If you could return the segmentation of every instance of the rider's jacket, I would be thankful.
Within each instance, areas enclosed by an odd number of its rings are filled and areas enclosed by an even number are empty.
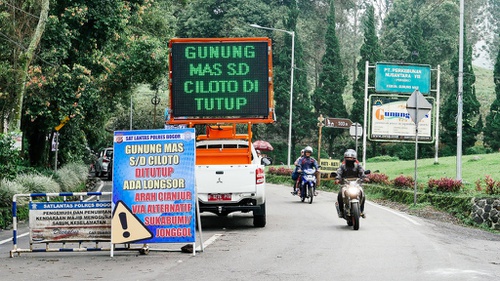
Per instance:
[[[299,161],[300,169],[303,171],[310,168],[316,168],[317,171],[318,169],[318,164],[316,160],[312,157],[308,157],[304,156]]]
[[[340,166],[337,171],[337,174],[336,179],[340,180],[344,178],[364,178],[365,176],[363,167],[360,165],[358,161],[354,161],[354,165],[347,165],[344,160]]]

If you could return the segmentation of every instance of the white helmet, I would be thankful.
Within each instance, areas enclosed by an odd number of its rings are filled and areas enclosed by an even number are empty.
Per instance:
[[[344,154],[344,158],[352,158],[356,159],[357,158],[357,154],[355,150],[351,149],[347,149]]]
[[[308,152],[312,153],[313,151],[312,147],[308,146],[307,145],[304,149],[304,153]]]

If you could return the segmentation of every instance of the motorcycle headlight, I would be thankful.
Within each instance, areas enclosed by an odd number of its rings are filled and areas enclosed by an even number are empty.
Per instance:
[[[316,176],[308,175],[306,176],[306,180],[311,181],[315,181],[316,178],[314,177]]]
[[[359,188],[353,187],[349,187],[346,191],[347,195],[352,198],[355,197],[359,197],[361,194],[361,192]]]

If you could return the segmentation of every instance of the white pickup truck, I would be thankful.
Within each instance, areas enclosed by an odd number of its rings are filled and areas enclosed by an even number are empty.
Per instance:
[[[213,128],[207,125],[207,135],[197,136],[196,151],[196,167],[195,171],[196,183],[200,212],[211,212],[220,216],[226,216],[230,213],[237,211],[244,212],[253,212],[253,226],[258,227],[265,227],[266,223],[265,173],[264,167],[251,142],[251,131],[245,135],[235,135],[235,126],[217,126]]]

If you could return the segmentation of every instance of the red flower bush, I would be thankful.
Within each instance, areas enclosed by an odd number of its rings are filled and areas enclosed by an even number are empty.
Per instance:
[[[413,187],[415,182],[411,176],[400,175],[393,180],[393,184],[395,187],[402,188],[411,188]]]
[[[486,186],[485,193],[491,195],[496,195],[500,194],[500,182],[498,182],[492,179],[491,176],[487,175],[484,181],[485,181]]]
[[[372,174],[368,174],[367,176],[370,181],[370,183],[381,184],[386,184],[386,185],[390,184],[390,182],[387,175],[386,174],[376,173],[370,173]]]
[[[463,187],[462,182],[461,180],[457,180],[450,178],[442,178],[440,179],[430,179],[428,182],[428,187],[430,190],[434,190],[440,192],[457,192]]]
[[[275,167],[270,167],[269,166],[268,173],[278,175],[282,175],[291,176],[293,170],[288,168],[282,167],[277,168]]]

